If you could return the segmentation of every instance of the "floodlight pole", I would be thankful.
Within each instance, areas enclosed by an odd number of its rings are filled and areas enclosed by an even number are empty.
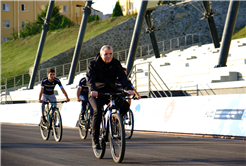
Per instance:
[[[46,37],[49,27],[49,24],[51,17],[54,6],[54,0],[50,0],[49,6],[47,12],[45,21],[42,28],[43,29],[42,32],[40,40],[39,45],[37,52],[36,58],[34,63],[34,67],[30,80],[29,84],[28,89],[33,89],[35,82],[40,61],[42,54],[43,49]]]
[[[212,14],[214,14],[211,8],[211,2],[209,1],[202,1],[202,4],[206,12],[205,15],[204,19],[205,17],[207,20],[207,21],[209,28],[213,43],[214,43],[214,47],[217,48],[221,47],[220,46],[220,44],[218,34],[217,32],[215,23],[213,17],[214,15]]]
[[[227,17],[226,19],[224,28],[222,38],[220,53],[220,56],[218,64],[216,67],[222,67],[226,66],[229,51],[232,38],[236,22],[238,11],[240,3],[240,1],[237,1],[231,0],[228,9]]]
[[[146,23],[148,26],[148,28],[146,30],[147,33],[149,33],[153,48],[155,55],[156,58],[160,58],[160,55],[158,47],[157,42],[155,35],[155,31],[154,33],[155,30],[153,26],[153,24],[151,20],[151,15],[152,11],[151,10],[147,10],[145,16]]]
[[[148,3],[148,1],[142,1],[140,7],[140,8],[136,21],[135,26],[133,32],[133,33],[129,50],[129,52],[127,60],[127,74],[128,76],[133,66],[137,50],[140,38],[142,26],[143,26],[145,15]]]
[[[71,85],[73,82],[75,75],[78,62],[79,58],[82,48],[83,40],[86,29],[87,21],[88,23],[88,18],[91,12],[91,6],[92,2],[91,0],[87,0],[86,3],[86,5],[84,9],[83,8],[84,12],[82,19],[78,36],[77,43],[75,48],[72,62],[69,74],[68,81],[68,85]]]

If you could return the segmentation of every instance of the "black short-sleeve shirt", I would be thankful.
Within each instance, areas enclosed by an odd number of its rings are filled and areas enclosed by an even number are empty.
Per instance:
[[[81,93],[80,91],[80,95],[87,95],[88,93],[88,89],[86,81],[86,77],[84,77],[79,81],[79,85],[78,88],[82,88]]]
[[[49,95],[55,94],[54,93],[54,89],[56,85],[57,84],[58,84],[60,88],[64,88],[63,87],[59,79],[58,78],[54,78],[54,79],[51,83],[48,78],[49,77],[47,77],[43,79],[41,83],[41,88],[44,88],[44,92],[42,93]]]

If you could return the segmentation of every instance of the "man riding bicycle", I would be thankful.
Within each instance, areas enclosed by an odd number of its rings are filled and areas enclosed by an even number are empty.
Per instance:
[[[100,124],[102,116],[103,106],[104,104],[108,104],[109,97],[99,97],[98,94],[100,92],[117,92],[116,83],[118,77],[122,87],[127,89],[130,96],[134,94],[125,74],[120,62],[113,58],[113,48],[108,45],[104,45],[101,49],[99,54],[96,57],[88,66],[87,74],[88,80],[87,84],[89,88],[89,101],[94,111],[93,116],[92,132],[93,144],[93,149],[100,149],[99,140],[99,134]],[[119,97],[115,100],[116,105],[120,108],[121,115],[125,115],[129,109],[129,105],[123,98]]]
[[[52,68],[47,71],[47,77],[42,80],[41,85],[41,89],[39,95],[39,102],[42,103],[42,108],[41,106],[42,113],[41,117],[43,122],[46,122],[46,120],[44,116],[44,112],[45,106],[44,102],[48,101],[47,100],[56,102],[56,98],[54,94],[54,89],[57,83],[61,89],[63,93],[66,98],[67,103],[68,102],[71,100],[68,97],[68,96],[59,79],[57,78],[55,78],[55,70]],[[42,97],[42,101],[41,99]]]
[[[86,106],[88,102],[88,89],[86,81],[86,77],[84,77],[80,80],[77,92],[77,99],[80,103],[82,101],[81,115],[80,119],[82,123],[85,119],[84,120],[84,115],[86,110]]]

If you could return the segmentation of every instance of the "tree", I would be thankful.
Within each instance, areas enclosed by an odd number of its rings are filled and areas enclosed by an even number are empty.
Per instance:
[[[60,6],[56,4],[55,4],[53,8],[53,9],[50,22],[49,24],[50,26],[49,25],[49,30],[54,30],[62,28],[68,28],[75,25],[70,19],[65,16],[61,15],[60,14]],[[38,19],[37,17],[38,22],[42,25],[44,24],[44,21],[46,17],[46,14],[48,9],[48,5],[47,3],[45,10],[42,11],[41,14],[38,14]]]
[[[97,15],[90,15],[88,19],[88,24],[90,22],[99,20],[101,18]]]
[[[110,16],[112,17],[123,16],[122,10],[120,6],[119,1],[116,2],[112,15]]]
[[[40,33],[42,30],[42,26],[44,23],[46,16],[46,14],[48,9],[48,5],[47,3],[45,10],[44,10],[40,12],[42,13],[38,14],[37,21],[31,22],[26,22],[25,24],[25,28],[21,29],[20,33],[20,37],[23,38]],[[49,30],[54,30],[64,28],[68,28],[75,25],[70,19],[63,15],[60,15],[60,6],[59,6],[55,4],[54,8],[53,9],[51,19],[49,23]],[[13,39],[17,39],[18,35],[18,33],[17,31],[12,33],[12,37]]]

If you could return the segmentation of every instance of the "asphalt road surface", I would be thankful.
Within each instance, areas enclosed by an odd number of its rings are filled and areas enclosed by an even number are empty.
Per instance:
[[[136,166],[141,165],[223,165],[246,165],[246,141],[229,139],[209,138],[167,135],[158,133],[152,133],[134,132],[132,139],[126,141],[126,150],[124,159],[121,165],[132,165]],[[1,124],[1,165],[24,165],[28,166],[45,165],[69,165],[73,166],[80,165],[95,165],[99,166],[104,165],[116,165],[113,160],[110,153],[109,144],[107,146],[106,153],[103,159],[96,159],[92,150],[90,134],[85,141],[80,138],[78,128],[64,128],[62,141],[56,143],[52,135],[51,135],[48,141],[44,141],[41,137],[39,129],[39,126],[5,124]]]

